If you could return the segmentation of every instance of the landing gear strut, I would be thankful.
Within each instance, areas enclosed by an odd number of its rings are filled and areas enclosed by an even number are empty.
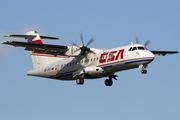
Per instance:
[[[118,80],[117,79],[116,77],[119,77],[116,75],[110,75],[112,76],[107,76],[110,78],[105,80],[105,85],[108,86],[112,86],[113,82],[112,79]]]

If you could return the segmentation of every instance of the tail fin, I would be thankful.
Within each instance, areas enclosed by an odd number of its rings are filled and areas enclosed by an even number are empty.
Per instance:
[[[32,37],[28,37],[27,40],[29,43],[43,44],[41,39],[37,31],[30,31],[25,34],[27,35],[34,35],[37,37],[30,38]],[[40,65],[41,61],[39,60],[41,60],[36,54],[36,53],[32,51],[30,52],[33,64],[34,68],[36,68],[40,67],[41,63]]]
[[[31,37],[27,38],[27,41],[31,43],[43,44],[41,39],[37,31],[30,31],[25,34],[27,35],[33,35],[37,37],[31,38],[29,38]]]
[[[65,59],[66,57],[61,56],[57,56],[45,54],[32,51],[29,53],[31,53],[32,63],[33,63],[34,69],[38,68],[42,66],[46,65],[61,59]],[[47,39],[58,39],[53,37],[39,36],[38,32],[34,31],[30,31],[25,34],[28,36],[28,35],[31,36],[35,36],[33,37],[28,37],[27,36],[27,41],[31,43],[42,44],[43,44],[42,39],[41,41],[41,37]]]

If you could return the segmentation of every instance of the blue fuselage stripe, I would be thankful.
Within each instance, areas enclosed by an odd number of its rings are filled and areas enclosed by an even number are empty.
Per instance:
[[[124,64],[128,64],[140,62],[151,61],[153,61],[153,59],[144,59],[142,60],[138,60],[125,62],[115,64],[104,66],[100,67],[103,69],[110,68],[110,67],[119,66]]]

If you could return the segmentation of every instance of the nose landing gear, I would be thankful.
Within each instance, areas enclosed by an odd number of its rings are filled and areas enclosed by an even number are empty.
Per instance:
[[[143,74],[147,74],[147,70],[145,69],[149,66],[147,65],[141,65],[138,67],[142,68],[141,73]]]
[[[141,70],[142,75],[143,74],[147,74],[147,70]]]

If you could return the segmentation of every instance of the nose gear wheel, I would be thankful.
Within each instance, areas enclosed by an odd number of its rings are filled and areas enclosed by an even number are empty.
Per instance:
[[[143,74],[147,74],[147,70],[141,70],[142,75]]]

